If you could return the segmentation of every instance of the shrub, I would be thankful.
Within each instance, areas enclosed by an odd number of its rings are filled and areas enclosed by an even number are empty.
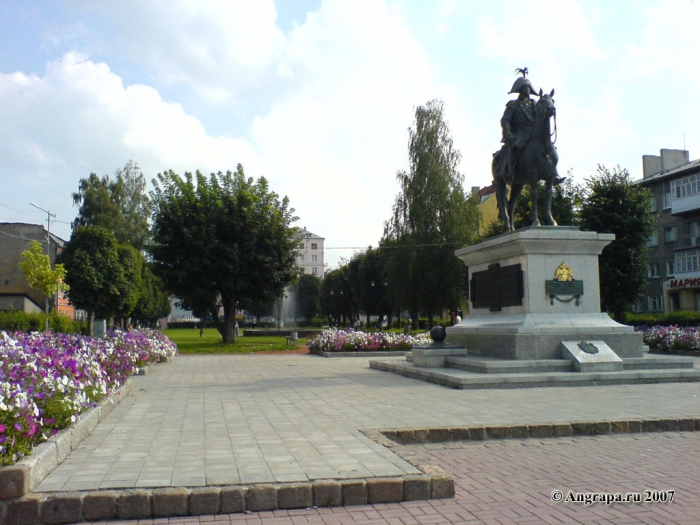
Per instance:
[[[671,350],[688,351],[700,351],[700,332],[697,327],[680,327],[676,325],[667,326],[639,327],[636,330],[643,332],[643,341],[651,348],[667,351]]]
[[[24,332],[43,331],[45,327],[45,314],[41,313],[28,313],[21,311],[9,310],[11,311],[0,311],[0,330],[11,332],[19,331]],[[81,333],[85,328],[85,323],[79,321],[75,321],[64,315],[53,313],[49,317],[49,325],[52,332],[57,333]]]
[[[330,352],[387,351],[409,351],[412,346],[429,343],[431,340],[428,333],[415,336],[399,334],[392,332],[377,332],[371,333],[349,330],[343,331],[331,328],[323,331],[316,337],[309,342],[309,348],[312,353]]]
[[[700,312],[694,311],[676,311],[678,312],[658,313],[627,313],[625,317],[625,324],[636,326],[668,326],[672,325],[681,326],[695,326],[700,325]]]

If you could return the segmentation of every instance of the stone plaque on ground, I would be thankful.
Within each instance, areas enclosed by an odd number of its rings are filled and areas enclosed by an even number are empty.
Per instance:
[[[623,363],[620,357],[603,341],[562,341],[562,357],[566,359],[572,359],[574,364],[574,369],[579,372],[618,371],[623,369]]]

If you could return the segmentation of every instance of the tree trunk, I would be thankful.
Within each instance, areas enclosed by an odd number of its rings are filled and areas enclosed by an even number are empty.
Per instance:
[[[237,337],[235,328],[236,320],[236,303],[235,298],[231,297],[224,299],[222,296],[222,303],[224,310],[224,317],[223,330],[219,329],[224,343],[236,343]]]
[[[91,312],[88,312],[88,322],[87,329],[88,335],[89,337],[93,337],[94,317],[95,315],[93,311],[89,311]]]

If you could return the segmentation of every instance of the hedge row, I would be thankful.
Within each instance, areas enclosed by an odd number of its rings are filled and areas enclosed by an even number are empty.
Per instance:
[[[0,311],[0,331],[15,332],[23,332],[44,331],[46,320],[45,314],[37,313],[27,313],[20,311]],[[54,313],[49,316],[49,324],[50,330],[56,333],[76,334],[85,332],[87,328],[85,322],[75,321],[66,316]]]
[[[696,311],[676,311],[678,312],[660,313],[627,313],[625,317],[625,324],[637,327],[642,326],[668,326],[672,325],[684,327],[700,325],[700,312]]]

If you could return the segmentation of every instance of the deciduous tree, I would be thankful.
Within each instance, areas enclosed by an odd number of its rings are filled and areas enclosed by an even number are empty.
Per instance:
[[[67,273],[65,279],[69,287],[68,296],[73,305],[88,312],[88,330],[91,334],[94,317],[109,319],[117,313],[122,301],[121,295],[124,288],[124,270],[119,258],[119,246],[113,234],[105,228],[97,226],[88,227],[82,226],[74,230],[69,241],[59,256],[59,262],[64,264]]]
[[[637,301],[640,296],[647,279],[647,269],[646,244],[652,232],[653,217],[650,211],[650,191],[633,183],[627,170],[615,167],[612,171],[599,164],[597,175],[586,181],[586,193],[580,213],[580,225],[582,229],[602,233],[615,233],[615,240],[605,247],[600,257],[600,275],[601,309],[612,312],[617,320],[621,320],[626,310]]]
[[[292,224],[296,220],[287,200],[270,191],[267,180],[246,178],[242,165],[234,172],[219,173],[206,177],[199,172],[182,176],[170,170],[157,176],[151,196],[154,211],[152,228],[154,269],[172,293],[182,298],[185,304],[198,310],[207,309],[225,343],[235,342],[236,305],[272,303],[281,296],[285,288],[297,279],[299,272],[296,262],[300,233]],[[224,320],[219,319],[218,304],[223,307]]]
[[[65,266],[57,263],[52,270],[49,255],[44,254],[42,244],[37,241],[32,241],[28,249],[21,253],[22,259],[20,263],[20,267],[27,282],[30,286],[39,290],[46,296],[46,328],[48,331],[49,313],[49,298],[53,296],[60,290],[67,290],[68,286],[64,281],[66,274]]]

